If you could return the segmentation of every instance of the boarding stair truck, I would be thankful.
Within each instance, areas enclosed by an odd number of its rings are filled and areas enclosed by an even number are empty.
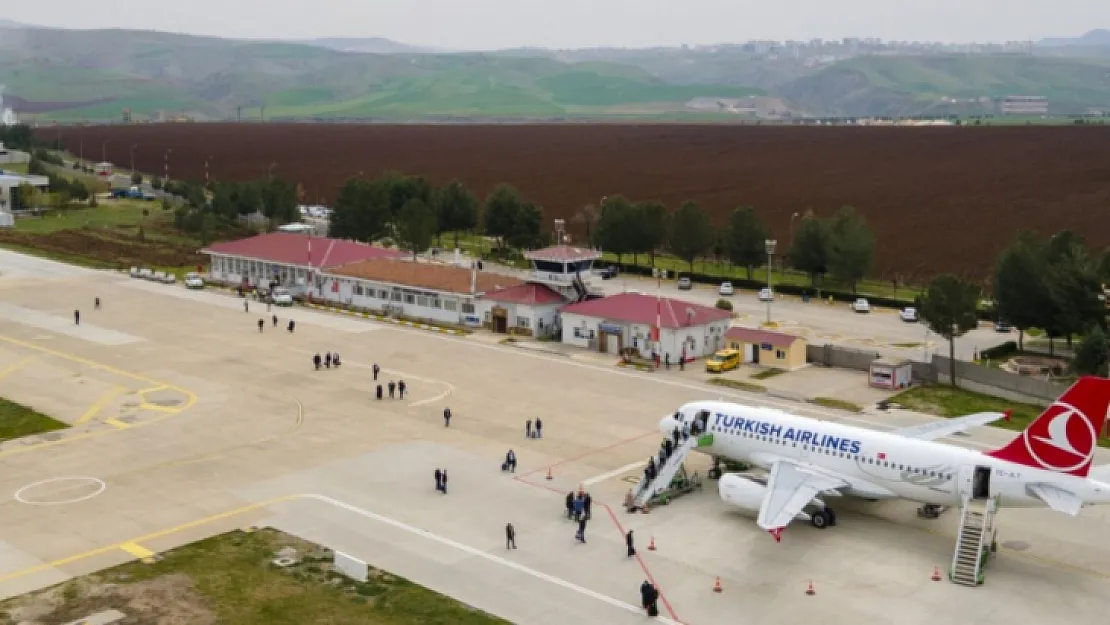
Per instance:
[[[994,523],[999,506],[999,497],[983,498],[975,498],[966,493],[962,498],[960,523],[949,578],[953,583],[975,587],[985,582],[984,568],[991,554],[997,550],[997,532]]]
[[[697,473],[688,474],[684,466],[684,461],[691,451],[700,446],[712,446],[713,436],[710,432],[699,436],[690,436],[680,442],[665,463],[659,467],[654,478],[649,481],[643,476],[632,492],[632,496],[627,506],[630,512],[652,505],[665,504],[675,497],[700,489],[701,480]]]

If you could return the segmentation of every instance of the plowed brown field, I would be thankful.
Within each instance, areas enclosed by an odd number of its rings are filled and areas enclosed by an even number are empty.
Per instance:
[[[66,129],[63,138],[73,153],[83,137],[85,155],[105,149],[109,160],[126,165],[132,143],[138,169],[162,173],[166,148],[172,177],[203,180],[205,158],[210,156],[213,178],[242,179],[264,176],[273,162],[275,174],[305,185],[306,201],[331,200],[343,180],[362,171],[370,177],[387,168],[427,175],[438,184],[457,177],[482,196],[499,182],[509,182],[545,208],[547,218],[570,218],[584,205],[617,193],[636,199],[659,199],[673,207],[692,198],[719,218],[736,205],[753,205],[781,239],[788,238],[792,214],[809,209],[826,216],[842,205],[852,204],[865,214],[879,236],[878,273],[919,279],[941,271],[988,274],[995,252],[1025,227],[1047,234],[1066,227],[1083,233],[1095,249],[1110,244],[1110,127],[1033,127],[861,128],[641,125],[463,125],[163,124]],[[54,129],[43,129],[53,139]]]

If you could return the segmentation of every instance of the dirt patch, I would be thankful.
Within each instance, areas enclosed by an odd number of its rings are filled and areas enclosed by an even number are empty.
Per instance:
[[[73,621],[106,610],[115,609],[126,615],[120,625],[210,625],[217,622],[216,616],[207,608],[205,598],[197,593],[189,577],[181,574],[172,574],[130,584],[107,583],[97,576],[71,581],[42,592],[21,598],[7,608],[4,622],[25,625],[48,625]]]
[[[43,234],[33,234],[14,231],[0,230],[0,244],[6,243],[55,255],[83,257],[105,266],[125,268],[140,265],[149,265],[165,267],[193,266],[206,263],[207,258],[196,253],[197,245],[149,238],[144,241],[138,241],[137,232],[128,232],[124,230],[90,229],[75,229]]]
[[[438,185],[456,177],[483,198],[497,183],[510,182],[545,209],[544,224],[561,217],[578,237],[584,229],[574,218],[582,207],[618,193],[636,199],[664,201],[672,210],[688,199],[698,202],[720,222],[736,206],[752,205],[780,242],[790,237],[792,214],[810,209],[827,216],[843,205],[854,205],[873,224],[879,244],[875,275],[898,273],[910,280],[944,271],[989,276],[997,251],[1009,243],[1019,230],[1029,228],[1048,235],[1066,227],[1084,234],[1094,250],[1110,244],[1110,221],[1104,218],[1110,202],[1110,172],[1105,156],[1110,150],[1110,127],[1047,127],[885,128],[582,124],[552,125],[211,124],[100,125],[82,129],[85,145],[106,143],[108,161],[128,163],[130,144],[172,145],[174,176],[201,182],[207,157],[212,156],[214,179],[242,180],[264,178],[272,162],[280,163],[277,173],[303,186],[306,202],[333,203],[340,183],[361,171],[370,177],[388,169],[426,175]],[[162,172],[164,156],[155,150],[139,150],[134,157],[140,171]],[[62,136],[72,153],[79,149],[77,132]],[[56,138],[52,129],[43,128],[42,138]]]

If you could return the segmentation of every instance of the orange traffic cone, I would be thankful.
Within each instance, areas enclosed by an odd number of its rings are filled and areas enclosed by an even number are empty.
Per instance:
[[[805,592],[805,594],[810,596],[815,595],[815,590],[812,581],[810,581],[807,588]]]
[[[716,578],[715,583],[713,588],[713,592],[717,593],[721,593],[722,592],[722,588],[719,576],[717,577]]]
[[[552,470],[549,466],[548,471],[546,476],[546,480],[553,480]]]
[[[935,566],[934,571],[931,577],[931,581],[938,582],[942,580],[941,574],[939,570],[939,566]]]
[[[649,543],[648,548],[649,551],[655,551],[656,549],[655,543],[654,541],[654,537],[652,536]]]

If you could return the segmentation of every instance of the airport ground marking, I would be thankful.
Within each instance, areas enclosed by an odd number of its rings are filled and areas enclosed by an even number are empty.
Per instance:
[[[119,549],[127,553],[144,562],[153,562],[155,553],[143,547],[135,542],[129,541],[119,545]]]
[[[129,429],[132,425],[114,418],[110,418],[103,421],[106,423],[113,426],[118,430]]]
[[[586,479],[582,481],[582,485],[590,486],[621,475],[630,471],[640,468],[643,464],[642,462],[635,462],[618,468]]]
[[[26,366],[36,359],[34,356],[28,356],[17,361],[0,370],[0,380]]]
[[[105,408],[110,401],[126,390],[125,388],[114,384],[113,387],[107,391],[76,420],[74,424],[83,424],[90,420]]]

